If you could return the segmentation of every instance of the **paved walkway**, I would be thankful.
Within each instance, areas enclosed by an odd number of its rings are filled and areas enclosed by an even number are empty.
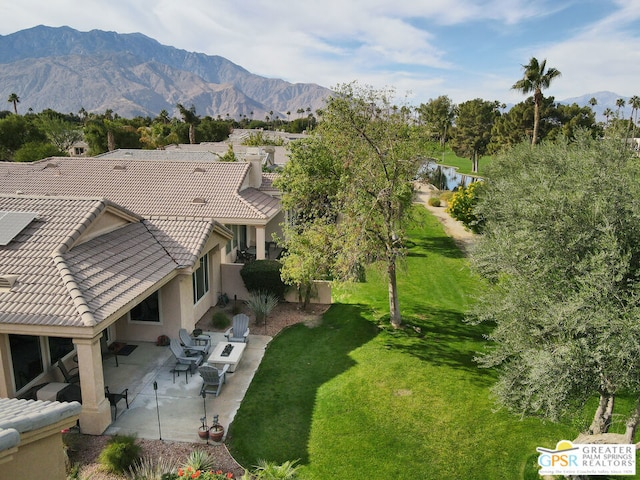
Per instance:
[[[205,400],[199,395],[202,381],[198,374],[186,376],[184,371],[175,377],[171,370],[176,363],[168,347],[157,347],[154,343],[133,342],[139,346],[128,356],[119,356],[119,367],[109,358],[105,363],[105,385],[109,386],[111,392],[118,392],[129,387],[129,407],[128,411],[123,400],[118,405],[118,417],[104,433],[109,435],[120,434],[135,434],[140,438],[190,442],[199,441],[197,432],[206,410],[207,423],[211,425],[213,415],[219,415],[219,422],[227,430],[235,415],[263,356],[271,337],[251,334],[249,343],[239,364],[234,373],[227,374],[227,380],[218,398],[208,394]],[[205,332],[212,335],[212,344],[225,340],[222,333]]]

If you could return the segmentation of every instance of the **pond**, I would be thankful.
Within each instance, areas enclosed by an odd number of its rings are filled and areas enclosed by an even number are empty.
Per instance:
[[[418,178],[427,177],[432,185],[441,190],[454,190],[460,186],[465,187],[476,181],[482,180],[482,177],[474,175],[462,174],[458,172],[457,167],[453,167],[439,164],[433,159],[429,159],[424,161],[418,171]]]

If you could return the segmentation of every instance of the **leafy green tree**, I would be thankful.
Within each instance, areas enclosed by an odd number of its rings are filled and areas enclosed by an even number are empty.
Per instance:
[[[640,167],[621,137],[594,140],[586,132],[577,134],[574,143],[564,139],[545,143],[534,149],[523,144],[492,161],[475,212],[485,220],[484,232],[471,257],[473,268],[493,284],[474,307],[471,318],[494,326],[486,351],[478,358],[481,366],[498,368],[499,378],[493,389],[500,404],[517,413],[555,419],[578,413],[589,399],[599,397],[600,401],[588,430],[592,434],[606,434],[611,423],[614,398],[622,392],[640,399],[640,231],[636,226],[640,212]],[[640,416],[640,400],[636,409],[627,416],[624,440],[631,444]]]
[[[16,151],[14,157],[14,161],[19,162],[31,162],[54,156],[68,156],[68,151],[62,151],[51,143],[45,142],[27,142]]]
[[[448,96],[440,96],[435,99],[430,99],[426,104],[422,104],[416,109],[419,117],[419,121],[427,126],[427,130],[433,138],[439,140],[441,148],[445,146],[447,135],[451,128],[456,114],[456,106]]]
[[[227,121],[219,121],[209,117],[205,117],[197,123],[196,130],[196,135],[200,140],[202,142],[220,142],[226,140],[229,136],[232,130],[232,124]]]
[[[40,130],[34,117],[30,116],[10,115],[0,120],[0,155],[3,160],[12,160],[16,151],[29,142],[43,143],[47,141],[46,135]]]
[[[478,172],[478,168],[479,158],[487,152],[488,146],[491,139],[492,128],[496,120],[500,115],[499,106],[499,102],[495,101],[486,101],[479,98],[458,104],[458,113],[455,126],[452,130],[451,136],[450,145],[453,150],[458,156],[471,159],[473,172]]]
[[[333,266],[336,255],[334,240],[337,236],[336,225],[341,203],[339,197],[344,166],[340,160],[318,136],[290,143],[290,160],[274,183],[284,192],[282,200],[283,209],[290,212],[290,218],[282,225],[283,231],[282,238],[277,238],[278,243],[285,247],[285,252],[281,259],[283,280],[286,284],[296,286],[303,303],[303,308],[307,308],[312,293],[314,280],[328,279],[332,277]]]
[[[50,143],[60,152],[68,152],[71,147],[77,142],[83,140],[83,135],[82,130],[79,125],[64,119],[61,115],[51,112],[38,115],[38,123],[39,127],[45,134]]]
[[[529,64],[523,66],[524,72],[524,76],[511,87],[525,94],[533,92],[534,108],[534,124],[531,142],[534,146],[538,141],[538,131],[540,116],[540,107],[543,97],[542,90],[548,88],[553,80],[561,75],[560,71],[554,68],[546,69],[546,59],[540,63],[535,57],[531,57]]]
[[[407,123],[402,111],[393,108],[392,97],[394,92],[361,87],[356,82],[336,87],[334,96],[328,99],[322,121],[318,126],[318,140],[332,160],[327,164],[336,166],[335,173],[339,187],[336,193],[331,191],[314,204],[321,211],[340,212],[340,219],[335,223],[337,248],[333,270],[335,277],[343,279],[353,275],[364,263],[381,260],[386,267],[388,281],[390,321],[397,328],[402,322],[399,304],[396,277],[397,263],[404,253],[405,228],[410,216],[413,193],[412,182],[418,170],[418,157],[423,139],[415,128]],[[305,195],[306,189],[289,188],[285,185],[284,196],[291,196],[294,204],[311,204]],[[321,215],[312,211],[306,214],[315,219]],[[311,160],[313,156],[303,155],[300,161]],[[299,222],[302,230],[309,222]],[[288,163],[299,161],[293,156]]]
[[[11,93],[8,98],[8,102],[13,104],[14,113],[17,115],[17,105],[20,101],[20,100],[19,96],[15,93]]]

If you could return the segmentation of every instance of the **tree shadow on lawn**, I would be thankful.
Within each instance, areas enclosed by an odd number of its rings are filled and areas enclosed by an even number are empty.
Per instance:
[[[434,308],[429,308],[429,312],[421,314],[422,318],[408,315],[404,318],[405,323],[404,328],[396,330],[390,329],[385,329],[385,333],[388,337],[386,344],[387,348],[403,351],[435,366],[445,366],[473,373],[472,380],[482,385],[487,385],[492,382],[494,373],[491,369],[480,368],[474,359],[483,348],[487,341],[482,336],[490,332],[490,327],[485,325],[474,325],[464,322],[464,314],[456,311]]]
[[[270,343],[230,429],[228,437],[230,449],[237,461],[246,466],[256,465],[260,459],[281,463],[299,458],[301,464],[307,464],[309,460],[308,446],[315,403],[318,389],[327,382],[351,368],[355,363],[348,353],[373,339],[380,331],[374,324],[365,318],[366,306],[335,304],[324,315],[321,325],[311,328],[301,324],[287,328]]]
[[[421,237],[418,241],[414,240],[406,242],[406,246],[408,249],[407,257],[425,257],[430,254],[434,254],[456,259],[465,258],[465,253],[459,248],[451,237],[447,236],[431,236],[429,237]]]

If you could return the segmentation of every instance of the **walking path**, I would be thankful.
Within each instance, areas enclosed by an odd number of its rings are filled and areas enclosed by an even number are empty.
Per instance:
[[[416,182],[414,186],[415,188],[415,201],[424,205],[430,213],[437,217],[443,226],[446,234],[452,238],[458,246],[465,254],[469,253],[470,248],[477,239],[477,235],[470,231],[460,222],[452,218],[446,211],[446,206],[434,207],[429,205],[428,201],[431,196],[435,196],[440,191],[431,185]]]

